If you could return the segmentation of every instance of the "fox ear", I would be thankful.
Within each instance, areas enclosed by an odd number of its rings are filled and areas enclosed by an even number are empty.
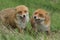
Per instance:
[[[49,13],[46,13],[46,15],[49,15]]]
[[[15,11],[18,9],[14,8]]]
[[[46,13],[45,19],[47,22],[50,18],[49,13]]]
[[[48,14],[47,12],[46,15]]]
[[[16,11],[16,8],[13,9]]]
[[[17,9],[15,8],[14,7],[15,13],[17,13]]]

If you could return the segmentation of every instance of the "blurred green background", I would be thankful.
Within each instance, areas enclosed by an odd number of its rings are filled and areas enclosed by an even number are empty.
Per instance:
[[[60,38],[60,31],[59,33],[60,29],[60,0],[0,0],[0,10],[2,10],[8,8],[13,8],[19,5],[26,5],[29,9],[30,17],[31,17],[33,13],[36,9],[40,8],[44,9],[50,13],[51,21],[51,31],[54,32],[53,35],[52,35],[49,37],[46,36],[48,35],[44,35],[39,33],[38,36],[34,35],[36,36],[33,35],[34,33],[31,35],[30,34],[26,32],[25,34],[21,34],[16,32],[14,33],[8,33],[10,32],[6,33],[3,31],[0,32],[0,40],[60,40],[59,36]],[[29,23],[28,25],[30,27],[31,27]],[[56,32],[58,33],[55,33]],[[35,39],[35,37],[36,37],[36,38]]]

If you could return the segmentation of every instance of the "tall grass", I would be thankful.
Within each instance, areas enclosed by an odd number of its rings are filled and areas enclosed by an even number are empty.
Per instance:
[[[52,34],[49,36],[48,37],[45,33],[41,34],[43,33],[38,33],[37,35],[32,31],[31,35],[28,30],[31,30],[31,26],[29,22],[27,25],[27,27],[28,27],[26,31],[25,30],[25,34],[23,34],[16,32],[12,32],[7,29],[2,23],[0,19],[0,40],[60,40],[59,36],[60,38],[60,0],[55,0],[58,2],[56,2],[53,0],[0,0],[0,10],[2,10],[6,8],[12,7],[12,8],[17,6],[18,5],[25,5],[29,8],[30,16],[31,17],[33,13],[36,9],[41,8],[46,10],[50,13],[51,19],[51,28]]]

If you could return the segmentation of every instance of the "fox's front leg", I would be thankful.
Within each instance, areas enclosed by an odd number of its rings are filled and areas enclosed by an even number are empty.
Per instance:
[[[17,25],[17,26],[19,33],[24,33],[22,27],[21,29],[20,25]]]
[[[51,33],[50,27],[47,31],[45,31],[47,35],[50,35]]]
[[[32,19],[29,21],[31,22],[32,30],[35,32],[37,32],[37,28],[34,20]]]
[[[37,32],[37,28],[36,27],[32,27],[32,30],[35,32]]]
[[[18,28],[19,33],[23,33],[23,29],[22,28]]]

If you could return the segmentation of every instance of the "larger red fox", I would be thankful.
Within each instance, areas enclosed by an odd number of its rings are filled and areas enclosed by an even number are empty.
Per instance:
[[[21,31],[24,30],[26,27],[27,22],[28,24],[29,18],[29,12],[28,7],[27,7],[23,5],[19,5],[21,6],[17,6],[16,8],[8,8],[1,11],[0,12],[0,16],[3,22],[3,23],[7,24],[5,23],[9,24],[12,28],[18,28],[19,32],[23,32]]]
[[[50,33],[50,18],[47,11],[46,11],[42,9],[37,9],[34,13],[32,19],[31,17],[31,22],[32,28],[35,32],[40,31],[44,32],[44,31],[48,33],[49,35]]]

